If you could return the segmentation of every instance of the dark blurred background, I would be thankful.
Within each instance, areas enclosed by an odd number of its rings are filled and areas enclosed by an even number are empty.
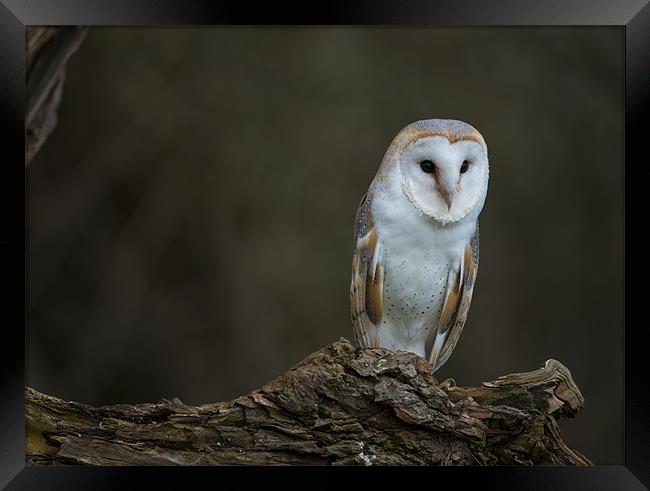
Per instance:
[[[392,138],[406,123],[430,117],[461,119],[477,127],[487,141],[491,165],[488,197],[481,218],[480,273],[468,322],[452,357],[438,373],[439,380],[452,376],[459,385],[474,385],[507,373],[537,369],[550,357],[567,364],[587,401],[579,418],[561,424],[568,443],[600,464],[623,463],[623,32],[621,28],[424,29],[420,28],[203,28],[195,29],[93,28],[69,64],[58,127],[28,169],[28,384],[41,391],[92,404],[153,401],[176,395],[188,404],[232,399],[272,379],[312,352],[342,336],[351,339],[349,300],[353,216]]]

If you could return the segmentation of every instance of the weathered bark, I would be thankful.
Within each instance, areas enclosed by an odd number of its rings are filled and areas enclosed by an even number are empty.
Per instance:
[[[27,462],[33,464],[157,465],[280,464],[549,464],[588,465],[592,462],[563,443],[555,419],[574,416],[581,410],[584,401],[567,368],[555,360],[548,360],[543,368],[527,373],[508,375],[474,388],[463,388],[435,381],[427,361],[411,353],[381,349],[357,350],[343,338],[313,354],[269,384],[231,402],[188,406],[176,400],[149,404],[105,406],[97,408],[52,397],[28,388],[26,392],[27,422]]]
[[[26,166],[30,163],[56,125],[57,121],[57,111],[60,103],[65,77],[66,64],[71,55],[77,50],[85,36],[88,28],[78,27],[36,27],[28,26],[26,30],[27,111],[26,116]]]

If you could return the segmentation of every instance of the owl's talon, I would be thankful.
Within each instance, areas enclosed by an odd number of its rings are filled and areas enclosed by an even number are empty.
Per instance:
[[[440,385],[443,390],[448,390],[452,389],[456,387],[456,383],[454,379],[453,378],[449,378],[445,380],[444,380]]]

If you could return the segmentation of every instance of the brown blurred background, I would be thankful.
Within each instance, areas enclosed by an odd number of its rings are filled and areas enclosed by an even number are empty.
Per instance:
[[[232,399],[270,380],[312,352],[342,336],[350,339],[349,300],[353,213],[393,136],[408,122],[432,117],[462,119],[479,128],[488,143],[491,171],[488,197],[481,219],[481,265],[469,319],[455,352],[437,376],[454,378],[459,385],[473,385],[506,373],[536,369],[551,357],[569,366],[586,399],[586,409],[576,420],[562,423],[567,442],[600,464],[623,463],[623,31],[619,28],[424,29],[420,28],[199,28],[195,29],[93,28],[70,62],[57,129],[28,169],[28,215],[28,384],[41,391],[92,404],[153,401],[176,395],[188,404]]]

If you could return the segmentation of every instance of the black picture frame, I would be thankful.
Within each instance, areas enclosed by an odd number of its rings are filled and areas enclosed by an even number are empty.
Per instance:
[[[186,0],[0,0],[0,134],[5,137],[0,160],[0,196],[2,215],[0,242],[1,276],[5,285],[2,303],[4,314],[0,379],[0,485],[12,489],[121,489],[139,486],[187,487],[194,478],[207,478],[215,485],[226,485],[225,479],[235,479],[240,487],[248,480],[276,478],[285,480],[291,474],[292,485],[340,485],[342,479],[363,473],[365,485],[402,479],[409,483],[422,479],[424,486],[439,485],[444,481],[460,487],[493,479],[500,489],[641,489],[650,484],[650,398],[645,376],[647,354],[642,317],[644,288],[631,288],[631,280],[647,278],[647,256],[650,240],[643,237],[645,187],[642,175],[648,175],[648,159],[644,149],[648,137],[650,70],[650,6],[646,0],[620,0],[613,2],[597,2],[585,0],[417,1],[402,2],[383,0],[350,1],[338,0],[320,4]],[[376,25],[444,27],[459,26],[615,26],[625,30],[625,442],[625,465],[584,468],[539,467],[392,468],[287,469],[269,468],[143,468],[131,469],[107,467],[33,467],[25,465],[25,368],[24,331],[19,331],[20,319],[27,320],[25,296],[26,238],[25,108],[25,29],[26,25],[149,26],[191,25],[264,25]],[[18,334],[16,339],[9,339],[9,334]]]

